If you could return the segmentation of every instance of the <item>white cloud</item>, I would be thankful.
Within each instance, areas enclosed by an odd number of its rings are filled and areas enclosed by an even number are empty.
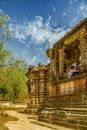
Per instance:
[[[33,64],[37,58],[37,56],[35,55],[32,60],[32,63],[30,64]]]
[[[69,4],[72,5],[73,1],[72,3],[72,0],[70,0]]]
[[[69,17],[72,17],[72,19],[70,20],[69,25],[71,29],[71,27],[75,26],[78,23],[82,20],[87,17],[87,3],[83,1],[80,2],[78,1],[78,2],[75,7],[74,6],[72,6],[71,10],[69,10],[69,13],[67,13],[67,16],[69,15]],[[72,16],[70,16],[71,14],[72,13]],[[74,7],[74,8],[73,7]],[[72,12],[73,12],[73,13]]]
[[[67,15],[66,12],[63,12],[63,16]]]
[[[26,44],[26,47],[29,48],[31,46],[28,44]]]
[[[42,44],[46,42],[48,42],[51,47],[54,43],[55,42],[61,38],[66,32],[67,31],[63,28],[57,27],[59,28],[54,29],[51,25],[50,23],[51,21],[52,16],[51,18],[51,15],[45,23],[43,19],[41,16],[37,16],[33,19],[35,20],[25,22],[24,24],[14,24],[9,27],[13,30],[14,34],[14,38],[18,39],[18,40],[23,43],[25,42],[26,44],[26,40],[29,40],[27,44],[29,43],[33,44],[31,43],[38,44]]]
[[[77,2],[77,0],[70,0],[69,3],[71,5],[74,3],[72,2]]]
[[[78,15],[83,15],[81,16],[87,17],[87,5],[85,3],[81,3],[80,6],[79,6],[77,11]]]
[[[52,5],[53,12],[55,13],[56,11],[56,9],[54,5]]]
[[[15,38],[21,42],[21,43],[26,45],[26,47],[24,48],[28,49],[22,52],[23,53],[22,58],[26,59],[27,63],[32,64],[36,63],[37,62],[42,59],[43,62],[44,60],[43,61],[44,54],[45,56],[45,49],[49,46],[47,45],[49,44],[50,47],[52,47],[52,45],[62,37],[64,36],[64,34],[69,30],[64,28],[66,27],[57,27],[58,23],[58,22],[52,14],[51,16],[49,16],[47,21],[44,22],[44,20],[42,16],[37,16],[32,20],[26,19],[25,18],[24,23],[19,23],[11,24],[10,27],[12,31],[13,29],[14,34],[14,38]],[[71,20],[69,21],[71,22],[67,22],[69,27],[75,26],[76,23],[85,17],[87,17],[87,5],[84,3],[80,2],[78,3],[77,0],[69,0],[70,4],[69,9],[65,10],[64,11],[62,14],[63,17],[68,16],[65,18],[69,19],[67,21]],[[35,52],[31,54],[30,48],[32,45],[30,44],[36,44],[34,48],[31,48],[32,52]],[[47,43],[44,50],[44,46],[41,46],[43,48],[39,48],[41,44],[42,45],[44,45],[44,43]],[[56,12],[56,8],[52,5],[53,12]],[[65,24],[66,21],[65,21],[61,24]],[[74,4],[76,5],[74,9]],[[48,64],[49,60],[49,58],[47,62]],[[54,21],[51,20],[55,19],[54,20]],[[51,25],[54,24],[53,26]],[[75,3],[76,1],[77,3]],[[72,16],[71,14],[72,12]],[[43,57],[41,56],[43,55]]]
[[[74,17],[72,20],[72,22],[68,25],[72,26],[76,24],[78,19],[78,17]]]

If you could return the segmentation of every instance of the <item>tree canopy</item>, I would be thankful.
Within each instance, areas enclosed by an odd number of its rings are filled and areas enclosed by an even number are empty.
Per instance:
[[[0,41],[3,41],[4,39],[4,41],[9,39],[10,37],[11,39],[12,33],[12,32],[9,28],[10,22],[10,18],[6,15],[4,15],[4,13],[0,11]]]
[[[26,84],[27,80],[25,75],[26,71],[26,64],[24,60],[19,59],[14,56],[13,56],[12,52],[7,49],[4,45],[4,42],[10,38],[11,38],[12,34],[10,30],[9,29],[9,17],[5,15],[1,12],[0,13],[0,99],[7,100],[14,100],[19,99],[23,100],[23,99],[27,98],[28,94],[27,96],[27,88]]]

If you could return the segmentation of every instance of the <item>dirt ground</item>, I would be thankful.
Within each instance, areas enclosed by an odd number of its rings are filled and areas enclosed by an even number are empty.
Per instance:
[[[19,120],[15,117],[8,115],[9,116],[1,114],[4,112],[2,111],[0,111],[0,130],[8,130],[8,129],[5,125],[6,122],[9,121],[16,121]]]
[[[28,115],[20,113],[16,111],[12,111],[10,110],[5,112],[9,113],[7,114],[18,118],[18,121],[9,121],[5,123],[5,124],[9,130],[51,130],[53,129],[49,128],[42,126],[31,123],[32,120],[33,122],[33,119],[29,119],[28,116]]]

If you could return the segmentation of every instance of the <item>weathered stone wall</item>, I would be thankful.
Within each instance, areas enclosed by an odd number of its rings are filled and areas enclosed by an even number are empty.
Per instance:
[[[48,91],[49,75],[49,65],[45,65],[47,66],[41,64],[37,67],[33,66],[29,68],[27,74],[28,80],[27,84],[28,84],[29,101],[28,106],[26,110],[28,112],[32,114],[37,114],[38,110],[43,102],[44,102],[48,95]]]
[[[77,69],[81,71],[81,73],[86,72],[87,70],[87,31],[86,27],[87,19],[81,23],[74,28],[61,39],[56,43],[52,46],[54,47],[52,48],[47,49],[46,53],[47,55],[50,59],[50,65],[45,65],[39,64],[38,67],[32,66],[34,67],[30,67],[28,71],[27,76],[29,79],[28,84],[30,88],[29,95],[31,95],[29,101],[30,99],[30,105],[32,110],[36,112],[40,109],[40,110],[44,109],[44,101],[46,104],[46,100],[49,101],[51,101],[51,105],[49,106],[53,106],[55,100],[56,103],[56,99],[61,102],[69,99],[69,97],[69,95],[72,101],[74,96],[70,96],[70,93],[71,94],[75,95],[75,93],[82,93],[87,91],[86,88],[87,87],[86,80],[86,75],[82,74],[80,77],[80,75],[74,78],[69,79],[68,76],[68,72],[70,68],[73,63],[77,63],[76,64]],[[82,58],[79,60],[80,56]],[[62,99],[61,97],[62,95]]]

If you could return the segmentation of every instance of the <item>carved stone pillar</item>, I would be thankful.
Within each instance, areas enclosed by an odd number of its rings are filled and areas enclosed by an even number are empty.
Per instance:
[[[55,47],[54,49],[54,61],[55,65],[54,63],[55,69],[56,82],[57,81],[58,81],[59,67],[59,53],[57,49]]]
[[[36,83],[35,81],[36,91],[36,105],[38,108],[39,104],[39,100],[38,96],[39,90],[39,80],[38,76],[38,72],[37,70],[35,77]]]
[[[36,108],[36,87],[35,83],[36,85],[35,80],[35,72],[31,72],[30,76],[31,80],[31,91],[32,99],[31,97],[32,102],[31,100],[32,104],[32,108]]]
[[[58,50],[59,52],[59,72],[61,75],[64,71],[64,48],[62,48]]]
[[[80,56],[78,46],[76,50],[75,48],[75,58],[76,68],[78,71],[79,65],[79,58]]]
[[[44,100],[44,96],[45,90],[45,86],[44,75],[45,77],[44,73],[44,69],[42,67],[39,71],[39,84],[40,90],[39,88],[39,93],[40,105]]]
[[[52,85],[56,80],[56,58],[54,57],[54,53],[53,48],[51,48],[46,51],[47,55],[50,59],[50,78],[49,76],[50,79],[49,81]]]
[[[57,79],[56,72],[56,63],[55,50],[52,48],[51,48],[46,51],[47,55],[50,59],[50,71],[49,82],[48,89],[49,93],[49,97],[53,97],[52,96],[54,97],[54,90],[56,90],[56,83]]]
[[[49,86],[48,88],[49,84],[49,80],[50,70],[50,64],[46,66],[45,69],[45,96],[48,97],[49,91]]]
[[[83,68],[83,72],[86,68],[87,71],[87,39],[86,38],[82,38],[80,41],[79,50],[80,48],[81,54],[81,62],[80,60],[81,64],[80,62],[81,66],[81,67],[85,67]]]

